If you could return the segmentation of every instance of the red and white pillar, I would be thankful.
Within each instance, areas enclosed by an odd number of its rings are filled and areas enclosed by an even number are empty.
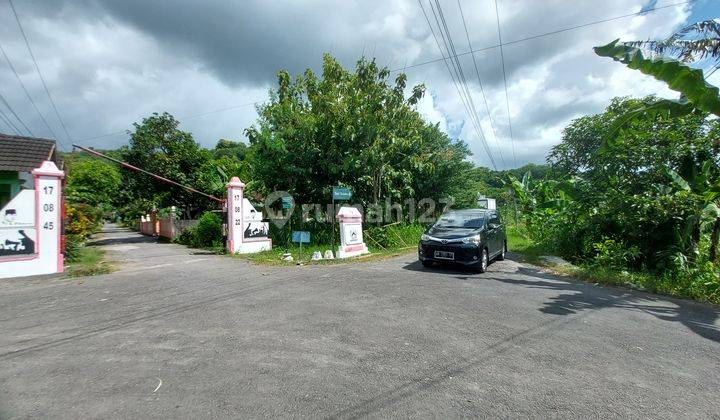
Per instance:
[[[241,252],[243,235],[243,210],[244,192],[245,184],[240,181],[238,177],[234,177],[226,184],[227,194],[227,215],[228,219],[227,223],[228,229],[227,248],[230,253],[237,253]]]
[[[245,184],[240,181],[238,177],[233,177],[226,186],[227,190],[227,204],[228,230],[227,249],[232,253],[253,253],[272,249],[272,240],[267,236],[268,226],[267,222],[262,222],[262,214],[256,211],[250,202],[244,198],[244,192]]]
[[[34,239],[34,252],[28,255],[13,257],[0,257],[0,278],[4,278],[57,273],[64,271],[64,257],[61,251],[61,181],[64,176],[64,172],[58,169],[52,161],[44,161],[40,167],[32,171],[35,178],[34,187],[34,200],[22,191],[5,208],[13,207],[33,209],[34,215],[34,223],[28,226],[21,222],[27,217],[32,221],[32,215],[18,214],[20,220],[16,222],[18,231],[22,230],[23,234],[30,238]],[[13,224],[7,223],[3,228],[9,230],[13,229]],[[27,197],[27,208],[23,202]],[[34,205],[29,205],[32,200]]]

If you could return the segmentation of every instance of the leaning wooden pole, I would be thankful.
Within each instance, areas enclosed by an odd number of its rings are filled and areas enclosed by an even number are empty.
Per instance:
[[[73,147],[77,148],[98,157],[100,157],[118,164],[127,169],[140,172],[148,175],[163,182],[171,184],[182,188],[186,190],[203,196],[223,204],[225,200],[202,192],[198,190],[163,177],[114,158],[103,154],[94,150],[73,144]]]

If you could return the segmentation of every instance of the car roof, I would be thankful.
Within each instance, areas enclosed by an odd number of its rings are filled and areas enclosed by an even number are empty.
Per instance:
[[[450,210],[445,213],[446,214],[452,213],[467,214],[484,213],[490,211],[487,209],[482,209],[478,208],[476,209],[466,209]]]

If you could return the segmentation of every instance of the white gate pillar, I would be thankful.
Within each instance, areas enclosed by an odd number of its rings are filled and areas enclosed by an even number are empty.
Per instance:
[[[44,161],[40,167],[33,170],[34,180],[34,190],[22,190],[2,209],[4,216],[0,221],[0,233],[3,238],[3,250],[0,254],[0,278],[14,277],[58,273],[64,271],[64,257],[61,251],[61,180],[64,176],[64,172],[59,170],[52,161]]]
[[[245,184],[240,181],[238,177],[234,177],[226,184],[227,192],[227,219],[228,229],[227,248],[230,253],[251,253],[273,249],[271,240],[268,236],[268,224],[262,221],[262,214],[257,212],[249,201],[244,198],[244,192]]]

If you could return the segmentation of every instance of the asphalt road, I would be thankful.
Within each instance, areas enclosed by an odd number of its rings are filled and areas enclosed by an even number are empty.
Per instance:
[[[495,262],[485,274],[421,267],[412,254],[383,261],[331,266],[276,268],[252,266],[239,259],[196,253],[177,245],[159,244],[129,232],[115,231],[101,242],[120,263],[121,270],[109,275],[76,279],[42,278],[0,280],[0,418],[84,418],[359,417],[683,417],[720,418],[720,308],[626,290],[566,281],[514,261]]]

